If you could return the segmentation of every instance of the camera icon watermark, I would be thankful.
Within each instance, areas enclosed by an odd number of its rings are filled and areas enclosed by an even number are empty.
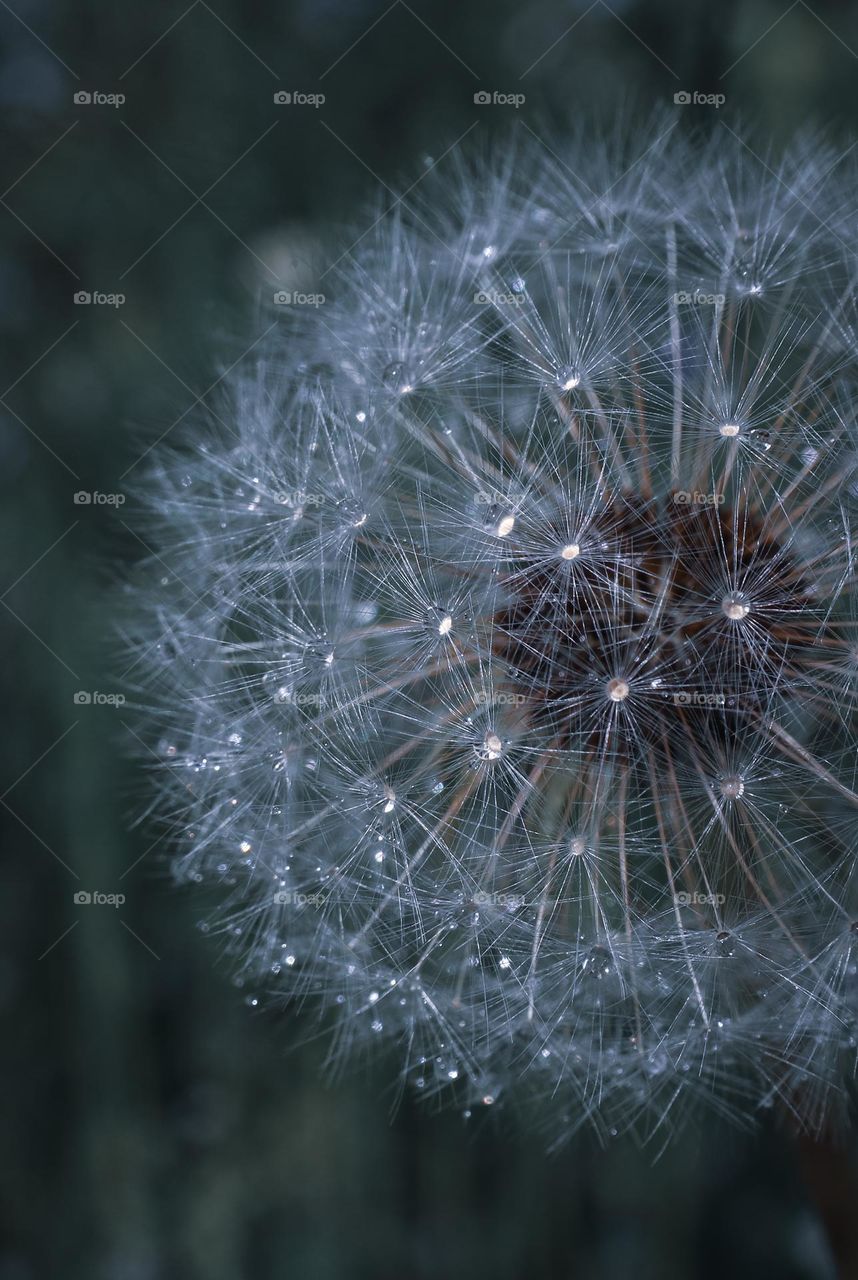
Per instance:
[[[495,90],[490,92],[485,90],[475,92],[473,96],[474,105],[490,105],[511,106],[518,110],[525,102],[525,95],[520,93],[506,93]]]
[[[120,707],[125,705],[126,701],[125,695],[117,693],[104,693],[97,691],[77,690],[73,696],[73,703],[77,706],[103,706]]]
[[[503,892],[490,892],[478,890],[471,897],[470,902],[475,907],[489,907],[508,912],[513,912],[519,910],[527,904],[523,895]]]
[[[674,903],[678,906],[707,906],[712,905],[723,906],[726,902],[726,896],[719,893],[686,892],[681,891],[674,894]]]
[[[686,706],[710,708],[719,708],[726,706],[726,693],[706,693],[694,691],[678,691],[673,693],[673,706]]]
[[[480,706],[519,706],[525,704],[527,700],[526,695],[509,691],[499,691],[495,692],[479,691],[474,696],[474,704]]]
[[[110,306],[117,308],[123,305],[126,301],[126,295],[119,293],[106,293],[95,291],[78,290],[73,296],[74,305]]]
[[[298,508],[302,509],[308,506],[320,506],[324,501],[324,495],[302,490],[285,491],[277,495],[277,503],[292,508]]]
[[[474,295],[473,301],[477,305],[504,306],[522,306],[526,301],[526,295],[522,292],[511,291],[507,292],[490,290],[478,290]]]
[[[73,100],[75,105],[91,105],[119,107],[125,103],[127,97],[122,93],[106,93],[99,91],[93,91],[79,90],[74,93]]]
[[[276,689],[273,696],[274,702],[279,705],[301,708],[321,708],[327,705],[328,700],[324,694],[319,692],[297,692],[284,684]]]
[[[726,497],[724,493],[705,493],[698,491],[689,491],[677,490],[672,496],[672,500],[675,505],[690,505],[721,506],[725,501]]]
[[[283,290],[276,290],[273,295],[273,301],[276,306],[305,306],[318,307],[325,304],[326,298],[323,293],[307,293]]]
[[[726,303],[726,295],[722,293],[707,293],[698,288],[691,291],[682,290],[675,292],[672,296],[673,303],[677,305],[722,306]]]
[[[317,892],[306,893],[293,890],[279,890],[274,893],[273,898],[274,903],[278,905],[288,905],[303,908],[309,907],[315,909],[322,909],[326,904],[327,898],[324,894]]]
[[[273,93],[273,102],[277,105],[287,105],[310,106],[318,109],[327,101],[324,93],[307,93],[300,91],[288,91],[280,90]]]
[[[121,893],[106,893],[98,891],[88,891],[82,890],[74,893],[73,898],[75,905],[105,905],[117,908],[125,903],[126,899],[125,895]]]
[[[473,499],[475,505],[493,508],[508,507],[518,509],[525,503],[526,495],[523,491],[512,489],[505,494],[495,493],[483,490],[476,492]],[[489,517],[495,515],[493,511],[488,513]]]
[[[703,93],[696,91],[679,91],[673,94],[674,105],[695,105],[714,106],[717,110],[726,102],[725,94],[709,93]]]
[[[74,505],[82,506],[89,505],[118,507],[124,504],[126,500],[126,495],[122,493],[105,493],[98,491],[76,491],[73,496]]]

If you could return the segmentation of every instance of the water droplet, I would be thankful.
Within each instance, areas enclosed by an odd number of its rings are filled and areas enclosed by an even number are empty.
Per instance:
[[[414,382],[402,361],[394,361],[385,368],[382,375],[382,381],[389,389],[400,395],[408,394],[414,390]]]
[[[721,604],[721,609],[725,616],[734,622],[744,619],[750,611],[750,603],[744,594],[733,590],[723,597]]]
[[[722,796],[728,799],[738,799],[744,794],[745,788],[745,783],[741,776],[737,772],[723,776],[719,785]]]
[[[606,978],[613,970],[614,966],[611,954],[604,946],[598,944],[591,949],[582,966],[583,971],[598,979]]]
[[[500,758],[503,752],[503,743],[500,737],[492,729],[486,733],[479,753],[481,758],[486,761],[494,761]]]
[[[572,365],[564,365],[559,368],[556,373],[556,381],[559,388],[564,391],[571,391],[578,387],[581,381],[580,374]]]
[[[659,1048],[654,1050],[648,1055],[643,1060],[642,1066],[645,1073],[651,1076],[662,1074],[667,1069],[669,1062],[668,1055],[664,1049]]]

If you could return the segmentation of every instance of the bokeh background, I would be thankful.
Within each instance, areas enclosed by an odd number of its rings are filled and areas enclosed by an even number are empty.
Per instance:
[[[326,1084],[323,1051],[286,1018],[254,1012],[197,926],[202,904],[170,887],[156,830],[145,819],[148,777],[132,708],[75,700],[76,692],[129,695],[134,676],[113,645],[124,582],[143,550],[134,529],[134,497],[149,449],[217,395],[217,381],[269,325],[257,302],[277,287],[324,287],[328,228],[346,225],[346,244],[370,226],[372,199],[514,126],[538,132],[595,111],[675,109],[682,127],[711,131],[744,122],[777,141],[812,120],[849,142],[858,135],[858,6],[836,0],[461,0],[164,0],[144,5],[96,0],[0,0],[0,683],[0,819],[4,825],[0,947],[2,1166],[0,1280],[423,1280],[430,1277],[512,1280],[689,1280],[693,1277],[829,1277],[852,1274],[836,1229],[856,1211],[845,1193],[855,1150],[817,1160],[772,1125],[742,1136],[714,1127],[687,1134],[659,1157],[623,1141],[601,1152],[586,1135],[554,1156],[514,1118],[432,1114],[394,1096],[384,1066]],[[675,92],[723,93],[724,106],[673,106]],[[478,91],[525,95],[520,106],[474,104]],[[276,91],[325,95],[324,105],[276,104]],[[125,895],[120,907],[75,902],[79,891]],[[76,493],[120,496],[78,503]],[[76,302],[80,292],[114,299]]]

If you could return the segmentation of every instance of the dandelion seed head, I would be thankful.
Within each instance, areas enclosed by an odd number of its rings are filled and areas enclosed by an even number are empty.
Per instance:
[[[706,1105],[743,1121],[777,1105],[814,1130],[834,1114],[858,1059],[855,782],[858,622],[855,402],[858,376],[846,218],[855,187],[834,151],[800,142],[763,164],[729,135],[692,148],[672,130],[581,129],[548,150],[523,142],[477,160],[455,152],[378,221],[330,271],[330,302],[281,322],[220,382],[217,414],[153,450],[133,654],[158,765],[159,805],[179,882],[209,887],[221,904],[202,922],[228,955],[251,1008],[282,998],[297,1018],[309,1007],[333,1025],[336,1065],[369,1050],[399,1057],[402,1081],[425,1098],[449,1098],[468,1108],[525,1101],[553,1139],[591,1123],[603,1138],[628,1129],[657,1138]]]

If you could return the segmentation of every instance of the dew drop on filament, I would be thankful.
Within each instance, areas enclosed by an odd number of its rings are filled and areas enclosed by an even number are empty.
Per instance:
[[[737,773],[724,775],[720,783],[720,789],[722,796],[728,799],[738,799],[744,794],[745,788],[745,783],[741,776]]]
[[[742,593],[733,591],[725,595],[721,602],[721,609],[724,615],[732,621],[738,621],[744,619],[750,611],[750,603]]]

